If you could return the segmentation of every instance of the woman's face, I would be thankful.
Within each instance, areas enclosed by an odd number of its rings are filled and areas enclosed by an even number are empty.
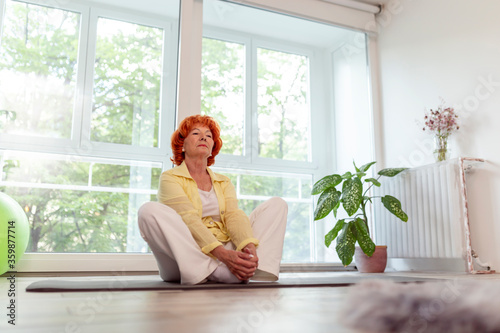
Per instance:
[[[208,127],[201,124],[195,124],[187,136],[184,141],[185,158],[200,158],[198,157],[208,158],[212,151],[214,145],[213,136],[211,131]]]

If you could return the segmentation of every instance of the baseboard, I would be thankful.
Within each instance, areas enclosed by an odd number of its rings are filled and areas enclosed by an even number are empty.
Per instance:
[[[280,266],[280,273],[289,273],[312,272],[330,272],[343,271],[341,272],[350,271],[356,271],[354,264],[345,267],[340,263],[298,263],[294,264],[290,263],[282,263]]]
[[[388,258],[387,267],[387,271],[393,270],[394,271],[427,271],[450,272],[466,272],[467,268],[466,261],[460,258]]]

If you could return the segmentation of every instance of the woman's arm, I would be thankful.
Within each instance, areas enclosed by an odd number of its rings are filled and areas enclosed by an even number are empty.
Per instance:
[[[186,224],[196,242],[200,247],[203,253],[208,254],[215,248],[222,245],[207,227],[203,223],[199,216],[198,211],[194,206],[186,194],[183,187],[178,177],[164,172],[161,176],[158,193],[158,201],[174,209],[181,217]]]
[[[229,179],[221,184],[222,193],[225,206],[224,222],[228,231],[230,237],[232,241],[236,246],[236,250],[241,251],[252,242],[256,246],[258,246],[259,241],[253,237],[253,231],[248,216],[239,207],[235,189]]]

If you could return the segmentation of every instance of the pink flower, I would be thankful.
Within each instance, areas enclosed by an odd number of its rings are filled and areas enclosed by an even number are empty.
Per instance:
[[[444,108],[443,106],[439,106],[436,110],[431,109],[424,114],[425,125],[423,128],[424,132],[427,129],[432,132],[435,132],[436,135],[448,136],[454,131],[459,129],[458,122],[458,116],[453,108],[449,107]]]

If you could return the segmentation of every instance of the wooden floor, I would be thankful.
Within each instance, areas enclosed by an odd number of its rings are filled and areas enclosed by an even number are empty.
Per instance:
[[[357,332],[339,324],[338,315],[350,287],[284,288],[209,290],[199,290],[104,292],[28,293],[24,289],[31,283],[48,277],[16,277],[16,317],[15,326],[8,324],[9,281],[3,276],[0,282],[0,332],[45,332],[49,333],[68,332],[137,332],[141,333],[158,332],[221,333],[274,332]],[[428,274],[410,273],[410,276],[444,278],[478,278],[472,275]],[[130,278],[132,277],[105,277],[99,276],[88,279]],[[499,278],[497,273],[484,278]],[[361,274],[355,272],[347,274]]]

